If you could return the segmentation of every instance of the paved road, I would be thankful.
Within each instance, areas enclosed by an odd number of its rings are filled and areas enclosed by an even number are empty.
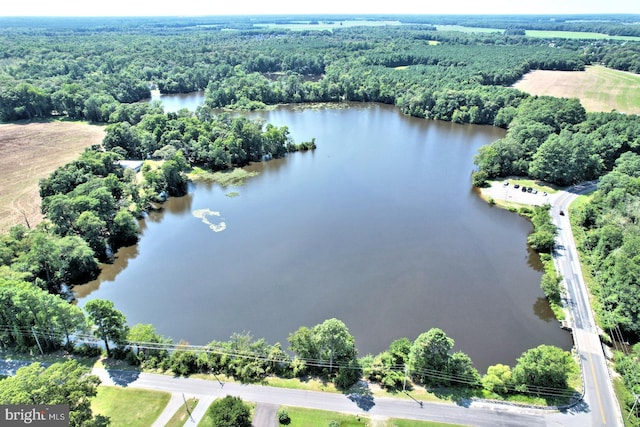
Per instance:
[[[555,200],[552,210],[552,218],[559,231],[556,245],[555,262],[560,273],[564,278],[568,293],[567,298],[567,303],[570,309],[574,340],[581,361],[585,392],[584,401],[589,411],[588,426],[623,426],[620,409],[614,393],[603,349],[601,345],[590,303],[588,290],[584,281],[576,247],[569,220],[568,208],[572,201],[581,194],[586,193],[595,189],[596,183],[590,183],[574,187],[568,191],[560,193]],[[565,215],[560,215],[561,210]]]
[[[380,418],[390,417],[433,421],[483,427],[504,426],[514,427],[537,426],[560,426],[581,427],[588,426],[589,413],[580,408],[564,412],[535,409],[527,409],[499,404],[494,405],[475,402],[466,406],[438,403],[422,403],[415,400],[374,397],[365,389],[363,393],[352,395],[278,388],[265,386],[230,383],[221,384],[215,381],[127,371],[108,370],[95,368],[92,372],[101,378],[104,384],[171,392],[174,397],[174,407],[183,394],[188,397],[197,397],[201,399],[188,425],[197,424],[205,410],[213,399],[230,395],[238,396],[245,400],[258,403],[258,408],[264,404],[276,406],[283,405],[342,412]],[[29,363],[0,361],[0,374],[11,375],[21,366]],[[163,415],[167,420],[174,411],[168,410]]]

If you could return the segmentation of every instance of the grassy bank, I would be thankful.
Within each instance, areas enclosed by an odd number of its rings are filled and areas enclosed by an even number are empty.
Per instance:
[[[94,415],[99,414],[108,417],[112,426],[133,426],[148,427],[155,421],[166,406],[170,399],[170,393],[166,392],[144,390],[140,389],[105,386],[100,386],[96,397],[92,400],[91,407]]]

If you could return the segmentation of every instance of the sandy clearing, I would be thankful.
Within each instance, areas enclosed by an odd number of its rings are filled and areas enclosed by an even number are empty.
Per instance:
[[[0,124],[0,169],[2,176],[0,183],[0,232],[5,233],[12,225],[29,223],[32,227],[42,220],[38,187],[39,180],[48,176],[57,168],[75,159],[85,148],[95,144],[101,144],[104,134],[104,127],[76,122],[57,122],[34,122],[14,124]]]

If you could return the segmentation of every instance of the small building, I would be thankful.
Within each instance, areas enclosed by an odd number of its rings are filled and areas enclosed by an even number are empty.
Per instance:
[[[135,171],[136,173],[140,171],[143,164],[143,161],[137,160],[121,160],[114,162],[117,164],[126,169],[131,169]]]

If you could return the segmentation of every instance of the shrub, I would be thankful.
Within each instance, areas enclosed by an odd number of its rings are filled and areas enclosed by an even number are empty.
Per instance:
[[[277,415],[279,424],[286,425],[290,424],[291,420],[287,410],[283,408],[282,408],[278,410]]]
[[[222,399],[218,399],[212,403],[208,410],[208,412],[214,426],[219,427],[251,427],[250,414],[250,410],[239,397],[238,397],[228,395]]]

